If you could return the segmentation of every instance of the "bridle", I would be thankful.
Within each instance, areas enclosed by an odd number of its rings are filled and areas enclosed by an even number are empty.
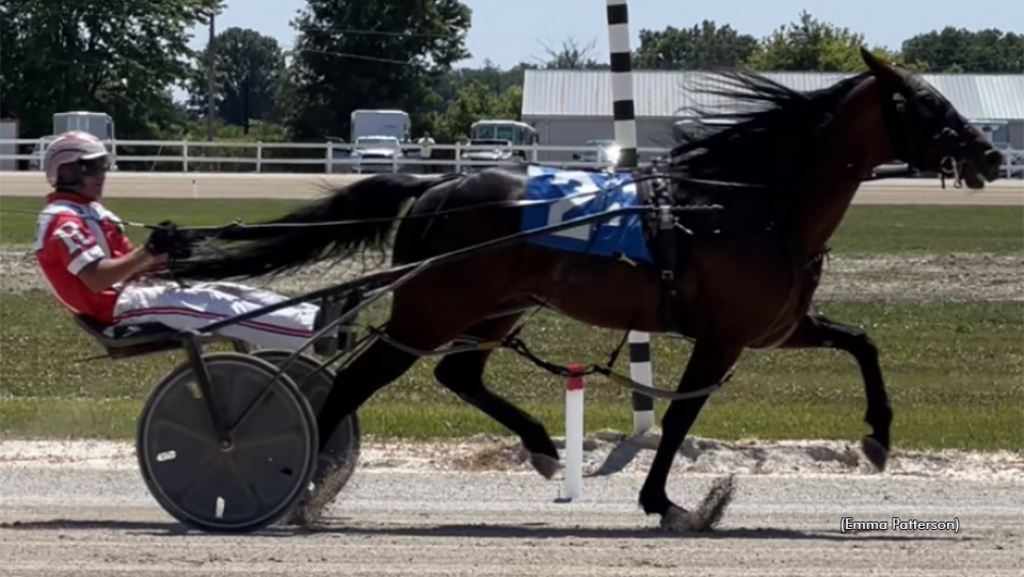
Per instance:
[[[908,86],[893,91],[880,81],[879,86],[883,93],[883,116],[887,134],[895,157],[907,162],[908,166],[918,171],[930,169],[928,151],[936,140],[941,154],[938,168],[943,188],[947,177],[952,178],[956,189],[963,186],[962,162],[958,160],[958,154],[964,145],[959,131],[949,125],[954,124],[963,125],[962,119],[957,118],[952,107],[948,105],[944,118],[939,118],[920,101],[915,89],[925,89],[918,80],[912,77],[907,79]],[[931,136],[917,136],[929,132]],[[909,112],[912,107],[915,113]]]

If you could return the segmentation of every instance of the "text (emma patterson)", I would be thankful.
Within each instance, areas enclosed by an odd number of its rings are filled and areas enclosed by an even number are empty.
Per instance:
[[[891,521],[858,521],[851,517],[843,517],[841,521],[841,532],[856,531],[890,530],[903,531],[941,531],[948,530],[959,533],[959,520],[956,516],[952,521],[921,521],[914,519],[902,519],[894,516]]]

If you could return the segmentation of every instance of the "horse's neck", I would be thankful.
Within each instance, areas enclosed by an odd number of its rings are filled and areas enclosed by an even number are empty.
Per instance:
[[[852,91],[838,110],[834,120],[823,136],[823,152],[821,167],[814,178],[819,182],[834,183],[823,186],[810,187],[800,192],[795,225],[796,234],[807,257],[817,254],[824,248],[842,221],[859,187],[860,181],[870,175],[873,168],[889,161],[892,155],[886,134],[880,99],[872,78]]]

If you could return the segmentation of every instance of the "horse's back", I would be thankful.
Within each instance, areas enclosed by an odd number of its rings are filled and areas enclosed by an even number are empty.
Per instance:
[[[513,234],[519,231],[522,208],[503,203],[523,199],[526,181],[526,173],[500,168],[492,168],[441,183],[430,189],[417,200],[408,213],[409,218],[401,224],[395,239],[395,263],[412,262]]]

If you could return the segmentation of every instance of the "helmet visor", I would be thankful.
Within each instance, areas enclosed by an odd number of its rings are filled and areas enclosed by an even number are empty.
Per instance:
[[[105,155],[89,158],[83,158],[78,160],[82,175],[87,176],[93,176],[108,171],[111,165],[111,160],[109,155],[103,154]]]

